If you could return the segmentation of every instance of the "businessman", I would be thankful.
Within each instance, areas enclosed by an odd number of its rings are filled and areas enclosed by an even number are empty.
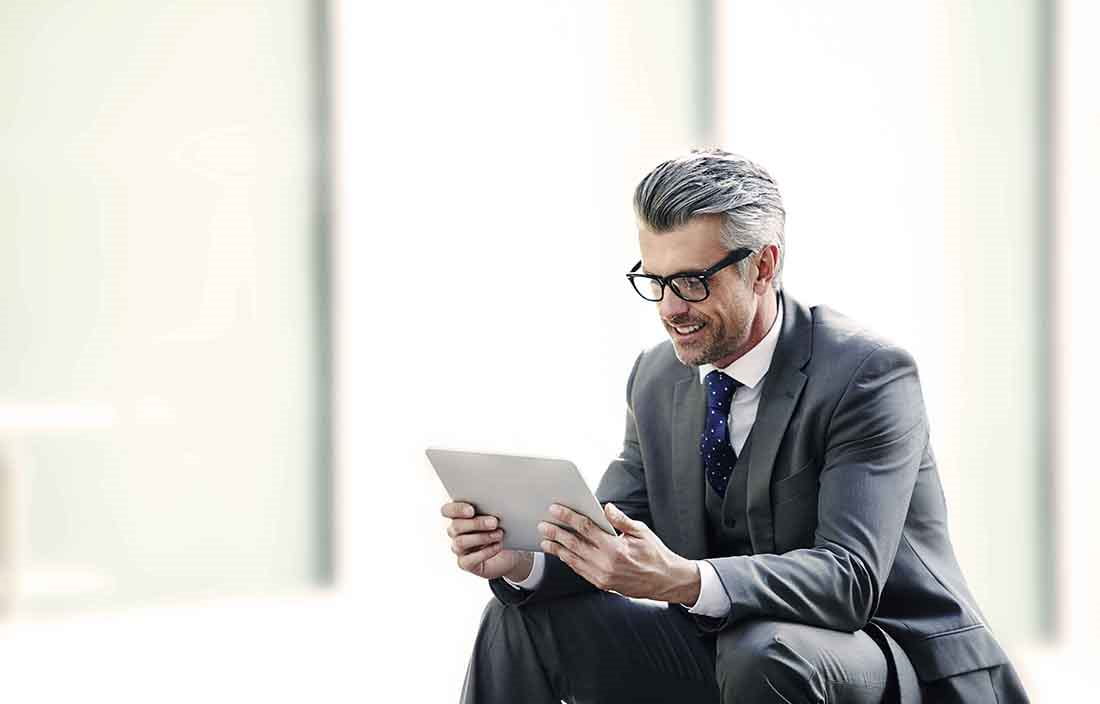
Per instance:
[[[489,580],[494,595],[483,615],[462,694],[465,702],[967,702],[1011,703],[1028,701],[1020,682],[968,588],[947,535],[945,502],[932,449],[916,365],[908,353],[827,307],[806,308],[782,288],[784,210],[778,190],[764,168],[721,150],[705,150],[662,163],[640,181],[634,196],[641,259],[626,276],[638,296],[654,305],[670,339],[640,354],[627,380],[625,437],[622,452],[607,468],[596,493],[619,536],[610,536],[564,506],[549,507],[561,526],[541,523],[542,553],[503,550],[497,521],[462,502],[442,507],[459,567]]]

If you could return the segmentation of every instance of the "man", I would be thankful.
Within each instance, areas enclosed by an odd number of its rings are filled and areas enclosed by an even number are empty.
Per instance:
[[[627,276],[639,296],[654,303],[670,339],[639,355],[629,376],[623,453],[608,467],[596,493],[619,536],[606,535],[583,516],[555,505],[550,512],[572,530],[540,523],[543,554],[502,550],[497,522],[461,502],[442,508],[460,568],[489,579],[494,595],[482,618],[463,693],[466,702],[966,702],[1026,702],[1018,677],[990,631],[963,578],[947,534],[944,498],[932,450],[915,362],[908,354],[826,307],[806,308],[781,289],[784,211],[776,185],[762,168],[733,154],[711,149],[659,164],[635,190],[641,260]]]

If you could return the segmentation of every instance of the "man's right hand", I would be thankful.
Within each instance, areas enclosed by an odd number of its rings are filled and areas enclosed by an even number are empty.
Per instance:
[[[495,516],[477,515],[472,504],[461,502],[448,502],[442,506],[441,514],[450,520],[446,533],[451,539],[451,550],[457,557],[458,566],[463,570],[487,579],[506,577],[514,582],[521,582],[530,575],[533,563],[533,553],[525,551],[505,550],[502,544],[503,530],[498,527],[499,520]]]

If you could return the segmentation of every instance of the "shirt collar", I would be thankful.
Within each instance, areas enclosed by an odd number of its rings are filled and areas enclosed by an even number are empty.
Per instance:
[[[782,327],[783,313],[782,300],[777,307],[777,313],[772,325],[762,340],[742,356],[726,367],[721,369],[711,364],[704,364],[699,366],[699,375],[701,382],[708,373],[716,369],[731,377],[741,384],[750,388],[755,388],[766,374],[770,366]]]

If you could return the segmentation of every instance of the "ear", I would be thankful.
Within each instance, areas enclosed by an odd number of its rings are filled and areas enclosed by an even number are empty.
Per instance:
[[[765,295],[771,287],[779,261],[779,250],[777,246],[772,243],[763,247],[757,257],[757,275],[753,283],[754,294]]]

